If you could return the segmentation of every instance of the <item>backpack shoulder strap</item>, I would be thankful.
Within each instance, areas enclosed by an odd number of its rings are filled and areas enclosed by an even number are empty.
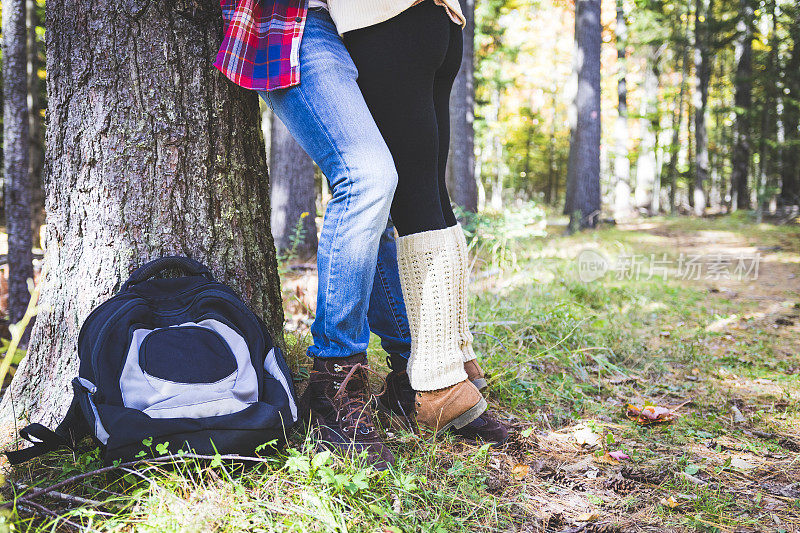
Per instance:
[[[34,444],[30,447],[18,450],[3,451],[12,465],[16,465],[54,450],[62,448],[73,448],[78,441],[86,432],[84,426],[81,422],[82,415],[79,405],[77,396],[73,396],[72,402],[65,417],[55,430],[51,430],[42,424],[34,423],[22,428],[19,432],[20,437]]]

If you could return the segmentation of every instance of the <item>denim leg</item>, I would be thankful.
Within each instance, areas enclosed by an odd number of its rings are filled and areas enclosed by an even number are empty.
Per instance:
[[[326,11],[310,10],[300,50],[301,84],[291,88],[259,93],[311,158],[317,163],[328,180],[332,193],[325,215],[320,236],[317,259],[319,280],[316,317],[311,329],[314,342],[307,352],[312,357],[344,357],[365,352],[369,342],[368,305],[375,275],[379,242],[386,227],[392,198],[397,182],[397,175],[391,155],[364,101],[356,81],[357,71]]]
[[[411,337],[399,276],[394,228],[390,226],[382,233],[378,251],[377,266],[369,305],[368,316],[370,330],[380,337],[383,349],[391,355],[398,355],[407,360],[410,354],[411,346]]]

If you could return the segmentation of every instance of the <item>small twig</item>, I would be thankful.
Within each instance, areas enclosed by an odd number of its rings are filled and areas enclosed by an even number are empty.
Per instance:
[[[112,465],[74,476],[47,487],[33,491],[29,494],[20,497],[15,501],[22,502],[30,502],[31,499],[50,493],[70,484],[77,482],[92,476],[103,474],[120,469],[129,468],[140,464],[153,463],[161,463],[178,460],[185,461],[188,459],[211,460],[218,458],[222,460],[242,461],[255,462],[263,464],[268,463],[268,460],[260,458],[235,455],[222,455],[218,456],[191,454],[187,454],[180,455],[166,455],[162,457],[127,462],[116,465]],[[0,505],[0,510],[14,506],[14,500]]]
[[[88,483],[81,483],[82,486],[93,491],[98,492],[102,492],[113,496],[120,497],[125,497],[125,495],[102,488],[94,486]]]
[[[140,478],[145,481],[152,484],[154,483],[152,479],[148,477],[139,471],[128,468],[121,468],[121,470],[125,472]]]
[[[57,522],[61,522],[79,531],[83,530],[86,531],[92,531],[90,528],[77,524],[61,516],[44,506],[37,503],[28,501],[23,505],[17,506],[21,509],[30,512],[41,514],[49,517],[53,519]]]
[[[87,499],[82,497],[56,491],[51,491],[47,496],[58,499],[81,505],[85,505],[98,506],[105,505],[105,502],[101,502],[96,500]],[[28,490],[32,488],[28,485],[22,483],[14,482],[14,485],[20,490]]]

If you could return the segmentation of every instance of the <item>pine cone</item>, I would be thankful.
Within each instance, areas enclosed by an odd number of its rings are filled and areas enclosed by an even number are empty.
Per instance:
[[[486,491],[491,494],[497,495],[501,494],[508,485],[508,482],[498,476],[490,475],[486,481]]]
[[[655,485],[659,485],[671,475],[668,471],[658,470],[641,470],[627,465],[622,468],[621,473],[622,477],[638,482],[651,484]]]
[[[600,522],[596,523],[591,523],[587,525],[583,531],[586,533],[620,533],[621,529],[618,525],[611,523],[605,523]]]
[[[538,475],[542,478],[556,484],[563,486],[572,490],[580,491],[585,490],[585,485],[578,480],[570,478],[563,470],[555,470],[551,467],[544,466],[539,472]]]
[[[569,523],[560,512],[547,516],[542,519],[541,527],[542,531],[547,532],[560,532],[565,526],[569,525]]]
[[[628,494],[636,489],[636,481],[624,477],[619,473],[611,478],[607,479],[604,483],[604,487],[620,494]]]

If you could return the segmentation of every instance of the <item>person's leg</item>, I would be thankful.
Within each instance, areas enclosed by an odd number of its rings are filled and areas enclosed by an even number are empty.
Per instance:
[[[433,88],[437,73],[447,59],[451,38],[450,21],[443,9],[429,1],[409,9],[389,21],[345,34],[344,41],[359,71],[358,82],[365,100],[393,156],[398,174],[398,184],[392,206],[392,219],[398,231],[398,260],[403,292],[412,335],[412,346],[408,369],[411,384],[416,391],[438,391],[456,386],[465,389],[447,401],[462,411],[446,423],[461,427],[480,415],[487,405],[476,388],[467,381],[455,317],[457,290],[456,273],[459,269],[456,245],[443,215],[439,183],[439,136]]]
[[[444,58],[449,39],[449,28],[438,18],[417,16],[410,20],[408,14],[426,9],[427,5],[420,4],[385,22],[344,34],[344,42],[359,71],[358,83],[367,104],[393,156],[399,179],[392,206],[392,220],[400,236],[447,227],[442,213],[438,185],[438,166],[439,138],[432,89],[435,72]],[[413,35],[426,35],[426,39],[416,40],[403,32],[413,28]],[[419,23],[419,27],[413,27],[414,22]]]
[[[411,346],[411,337],[400,281],[397,262],[397,251],[394,233],[394,227],[390,225],[382,234],[378,251],[378,259],[368,311],[368,318],[370,330],[380,338],[382,347],[389,355],[389,366],[394,370],[405,370],[407,360],[410,354]]]
[[[319,241],[318,256],[319,285],[316,317],[311,329],[314,342],[307,352],[315,359],[309,387],[313,420],[320,429],[322,441],[338,449],[366,451],[375,466],[384,467],[392,462],[391,452],[382,443],[374,426],[369,408],[370,393],[367,381],[368,366],[365,353],[369,339],[367,312],[376,266],[379,242],[386,225],[397,178],[392,158],[356,84],[357,72],[327,12],[313,11],[309,13],[300,50],[301,82],[299,86],[260,94],[326,176],[333,193],[328,203]],[[339,386],[347,380],[341,392]]]
[[[402,293],[401,283],[397,260],[397,248],[393,225],[382,234],[378,255],[378,260],[368,314],[370,329],[380,337],[382,347],[388,354],[387,361],[390,371],[386,376],[384,390],[378,398],[380,407],[407,418],[414,412],[414,391],[410,384],[406,369],[411,350],[411,334]]]
[[[462,31],[452,23],[448,49],[443,62],[434,77],[433,90],[434,106],[439,137],[438,164],[438,182],[441,207],[447,227],[455,226],[457,221],[453,211],[446,183],[446,170],[449,153],[450,137],[450,96],[453,84],[460,68],[463,48]]]
[[[451,24],[450,41],[445,59],[435,75],[433,88],[435,109],[439,135],[439,149],[438,174],[441,208],[446,224],[450,227],[457,242],[461,268],[457,275],[457,284],[459,288],[457,311],[457,328],[461,346],[465,369],[470,379],[480,390],[486,387],[487,383],[483,370],[477,362],[475,353],[472,347],[473,337],[469,329],[468,312],[468,281],[469,277],[467,243],[463,232],[454,214],[446,184],[446,167],[449,154],[450,136],[450,94],[462,60],[463,38],[461,29]]]
[[[343,357],[365,352],[369,341],[368,304],[375,273],[379,242],[387,224],[389,209],[397,178],[392,158],[356,84],[357,72],[327,14],[312,10],[301,46],[301,84],[287,89],[260,93],[302,147],[318,165],[330,184],[332,197],[328,203],[319,240],[318,259],[319,288],[315,321],[311,329],[314,342],[307,353],[315,357]]]
[[[394,159],[398,174],[398,185],[392,207],[392,218],[400,236],[397,241],[399,270],[412,337],[412,347],[408,367],[410,383],[416,393],[416,422],[434,429],[464,428],[468,434],[477,428],[475,436],[496,442],[505,439],[506,431],[483,414],[487,405],[477,388],[467,379],[456,314],[461,301],[459,279],[464,263],[453,228],[445,220],[440,182],[440,154],[447,151],[442,148],[433,87],[441,69],[440,92],[449,94],[453,73],[446,68],[456,55],[450,51],[454,27],[442,8],[430,2],[424,2],[383,23],[344,34],[344,41],[359,71],[359,86]]]

